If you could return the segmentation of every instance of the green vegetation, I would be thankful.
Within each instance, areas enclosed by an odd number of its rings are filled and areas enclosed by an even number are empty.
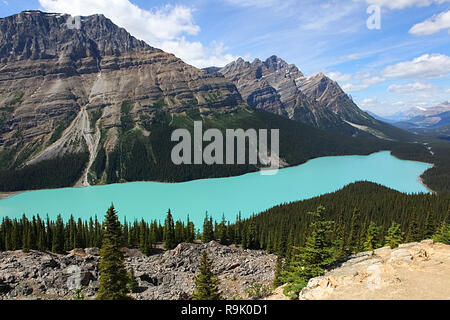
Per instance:
[[[334,221],[325,221],[323,214],[325,207],[320,207],[313,213],[309,213],[314,219],[310,227],[312,231],[311,235],[307,238],[306,243],[303,247],[294,248],[297,252],[293,257],[283,272],[281,278],[283,282],[288,284],[284,290],[285,295],[292,298],[297,298],[302,288],[307,285],[309,279],[323,275],[327,266],[334,262],[336,257],[335,252],[336,248],[333,244],[332,235],[333,231]]]
[[[93,110],[89,112],[89,116],[90,126],[91,129],[94,129],[97,122],[101,117],[102,115],[102,110]]]
[[[67,120],[59,122],[53,132],[53,133],[48,142],[48,145],[50,145],[60,139],[64,131],[65,130],[66,130],[75,118],[76,117],[73,113]]]
[[[216,275],[212,271],[212,264],[207,255],[206,252],[203,252],[199,268],[198,269],[198,273],[195,280],[195,290],[193,296],[193,300],[220,300],[221,298],[219,290],[219,281]]]
[[[134,270],[135,269],[131,269],[128,273],[128,281],[127,285],[128,291],[132,293],[136,293],[139,287],[138,283],[135,277]]]
[[[124,258],[123,254],[120,250],[122,246],[122,233],[121,226],[116,213],[114,206],[111,206],[107,213],[103,227],[104,228],[102,246],[100,253],[101,259],[99,267],[99,272],[100,280],[97,300],[128,300],[129,286],[128,288],[129,280],[124,264]]]
[[[153,108],[160,109],[164,108],[166,105],[165,100],[164,98],[160,98],[160,99],[156,101],[153,105]]]
[[[175,239],[175,231],[174,222],[171,213],[169,209],[165,222],[164,227],[164,246],[166,250],[170,250],[175,248],[176,244]]]
[[[19,91],[17,92],[15,92],[13,96],[10,100],[6,102],[5,108],[3,108],[4,111],[9,112],[13,112],[15,107],[19,106],[22,102],[22,101],[24,94],[23,92]]]
[[[272,291],[270,287],[262,284],[260,283],[254,282],[249,285],[249,287],[246,291],[246,293],[250,299],[255,300],[261,300],[271,295]]]
[[[71,154],[55,159],[42,161],[36,164],[27,166],[23,168],[4,170],[0,172],[0,191],[13,191],[32,190],[48,188],[58,188],[62,187],[73,186],[81,176],[88,160],[88,153],[81,153],[79,154]]]
[[[76,301],[81,301],[85,300],[85,298],[82,292],[82,289],[78,288],[74,290],[73,295],[73,300]]]
[[[126,133],[128,131],[134,128],[135,124],[130,114],[131,111],[133,107],[133,102],[129,100],[126,100],[122,102],[121,107],[121,120],[120,118],[121,124],[122,132]]]

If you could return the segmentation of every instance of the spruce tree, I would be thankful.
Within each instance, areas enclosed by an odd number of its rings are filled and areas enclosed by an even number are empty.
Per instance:
[[[139,286],[134,273],[134,269],[132,268],[131,268],[127,275],[128,277],[128,281],[127,286],[130,293],[136,293],[139,287]]]
[[[186,239],[184,240],[188,243],[193,243],[195,239],[195,227],[193,222],[191,222],[189,217],[188,215],[187,221],[185,235]]]
[[[60,254],[64,253],[64,242],[65,244],[64,237],[64,223],[62,219],[61,215],[58,215],[55,225],[54,231],[53,234],[52,247],[52,251],[55,253],[60,253]]]
[[[444,221],[438,229],[436,233],[433,235],[432,239],[436,242],[445,244],[450,245],[450,225],[448,224]]]
[[[120,249],[122,244],[122,236],[120,223],[113,205],[112,205],[107,212],[105,220],[103,224],[103,243],[100,252],[101,261],[99,266],[100,282],[97,300],[126,300],[130,299],[127,295],[129,292],[127,285],[129,281],[125,267],[123,254]]]
[[[378,240],[379,234],[379,229],[375,223],[371,222],[368,228],[365,241],[364,244],[364,250],[368,251],[372,251],[378,248],[379,248],[379,238]]]
[[[391,226],[388,230],[388,234],[385,238],[385,244],[393,249],[397,247],[402,243],[403,239],[403,233],[402,233],[400,224],[393,222]]]
[[[360,218],[360,214],[359,209],[355,208],[352,215],[350,228],[350,232],[348,242],[348,246],[347,251],[350,252],[356,253],[360,251],[361,247],[360,242],[361,244],[360,237],[361,227]]]
[[[226,220],[224,215],[223,214],[222,221],[219,226],[219,240],[220,244],[224,245],[228,245],[228,236]]]
[[[295,248],[298,252],[282,273],[282,281],[288,284],[284,290],[284,294],[292,298],[297,298],[299,293],[307,284],[311,278],[323,275],[326,267],[334,261],[335,251],[331,237],[333,230],[333,222],[324,220],[323,215],[325,208],[320,206],[315,213],[310,213],[316,220],[311,224],[312,234],[307,238],[306,245],[300,248]]]
[[[176,247],[175,234],[173,217],[172,216],[170,208],[169,210],[165,221],[164,230],[164,248],[167,250],[171,250],[175,248]]]
[[[423,239],[431,239],[435,232],[436,227],[435,224],[433,211],[428,211],[425,222],[424,227]]]
[[[273,282],[273,287],[277,288],[278,287],[282,285],[283,283],[281,279],[281,274],[283,267],[283,260],[281,256],[277,256],[277,258],[275,274]]]
[[[149,255],[149,251],[147,237],[148,229],[147,231],[147,226],[144,220],[141,220],[139,231],[139,240],[140,238],[139,247],[140,251],[145,255]]]
[[[203,233],[202,240],[204,243],[208,243],[214,240],[214,234],[212,218],[209,218],[207,213],[206,215],[203,226]]]
[[[408,229],[406,240],[407,243],[419,241],[423,238],[422,237],[420,231],[417,215],[415,211],[414,211],[412,215]]]
[[[208,258],[206,252],[203,252],[200,264],[198,269],[198,273],[195,279],[195,290],[193,296],[193,300],[220,300],[221,298],[219,290],[219,281],[216,275],[212,271],[212,264]]]

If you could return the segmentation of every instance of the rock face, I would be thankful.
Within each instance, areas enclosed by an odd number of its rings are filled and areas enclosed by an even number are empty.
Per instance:
[[[175,249],[161,254],[148,257],[143,255],[137,250],[125,249],[126,263],[127,270],[133,268],[139,285],[138,293],[133,295],[136,300],[170,300],[189,299],[192,295],[195,286],[194,279],[202,253],[206,251],[213,264],[213,271],[218,275],[221,282],[220,289],[224,297],[229,299],[246,297],[245,292],[252,283],[260,283],[268,286],[273,280],[276,263],[276,256],[259,251],[242,250],[219,245],[214,242],[207,244],[181,244]],[[100,260],[97,249],[88,249],[84,250],[76,250],[66,256],[43,253],[33,251],[27,254],[20,252],[8,252],[0,253],[0,299],[72,299],[74,291],[69,289],[74,280],[79,279],[83,287],[83,292],[87,299],[93,299],[96,295],[98,284],[98,264]]]
[[[325,276],[311,279],[300,295],[300,300],[353,300],[401,300],[450,299],[450,246],[442,244],[434,244],[430,239],[419,243],[412,243],[403,245],[393,250],[389,248],[383,248],[370,252],[363,253],[353,256],[348,260],[325,274]],[[283,295],[279,292],[273,299],[282,299]]]
[[[312,125],[318,128],[350,135],[360,135],[365,136],[370,135],[379,137],[384,135],[379,130],[380,122],[361,110],[341,88],[338,84],[322,74],[309,78],[305,77],[295,65],[289,64],[276,56],[272,56],[265,61],[255,59],[252,63],[239,59],[219,70],[225,77],[236,85],[244,100],[251,106],[288,117],[295,120]]]
[[[120,129],[125,123],[132,128],[143,131],[144,135],[152,134],[142,128],[152,124],[158,116],[181,113],[190,108],[222,109],[231,110],[243,102],[235,86],[218,74],[210,74],[188,65],[173,55],[154,48],[134,38],[102,15],[83,17],[78,21],[68,15],[43,13],[38,11],[27,11],[0,20],[0,152],[11,152],[2,165],[15,168],[72,153],[89,152],[90,156],[89,169],[102,146],[108,152],[116,147]],[[87,184],[87,173],[80,183]]]

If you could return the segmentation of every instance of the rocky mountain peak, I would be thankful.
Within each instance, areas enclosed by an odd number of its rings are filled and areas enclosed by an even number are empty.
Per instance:
[[[269,69],[273,71],[275,71],[283,69],[289,67],[289,65],[287,62],[280,58],[275,55],[273,55],[265,60],[264,65]]]
[[[120,55],[126,52],[142,50],[154,51],[155,49],[131,36],[126,30],[117,26],[110,20],[102,15],[74,18],[67,14],[49,13],[38,11],[25,11],[15,15],[0,19],[0,53],[2,64],[11,61],[49,59],[68,56],[75,60],[91,56]]]

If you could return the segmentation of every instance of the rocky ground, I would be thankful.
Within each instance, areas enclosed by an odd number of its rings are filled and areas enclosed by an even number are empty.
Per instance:
[[[450,246],[442,244],[435,244],[430,240],[419,243],[404,244],[393,250],[389,248],[382,248],[374,251],[357,254],[327,273],[322,277],[315,278],[310,280],[307,287],[302,290],[300,300],[406,300],[433,300],[450,299]],[[283,288],[279,288],[270,299],[275,300],[288,299],[282,294]]]
[[[215,273],[219,275],[223,296],[228,299],[245,298],[247,288],[254,282],[269,285],[273,280],[276,261],[276,256],[259,251],[243,250],[220,245],[214,242],[207,244],[181,244],[174,250],[148,257],[143,255],[137,250],[125,249],[126,265],[128,269],[133,268],[139,285],[138,293],[134,294],[134,298],[140,300],[149,300],[190,299],[194,289],[194,279],[202,253],[205,249],[213,263]],[[73,284],[79,281],[83,287],[83,294],[88,299],[95,298],[98,286],[98,264],[100,259],[98,255],[98,249],[74,250],[69,255],[58,255],[33,251],[27,254],[20,251],[0,253],[0,300],[29,299],[59,299],[64,300],[73,298]]]

